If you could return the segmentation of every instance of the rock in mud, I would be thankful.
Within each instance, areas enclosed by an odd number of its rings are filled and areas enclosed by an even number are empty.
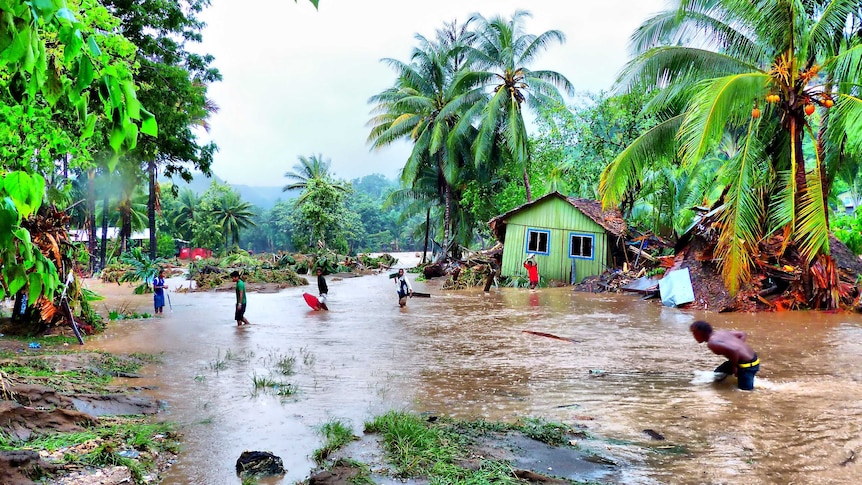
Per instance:
[[[0,483],[7,485],[30,485],[35,483],[33,480],[41,478],[44,472],[49,472],[58,469],[58,467],[43,460],[36,451],[24,450],[9,451],[0,452]]]
[[[362,472],[361,468],[342,465],[332,466],[329,470],[321,471],[310,476],[308,480],[308,485],[348,485],[356,482],[353,480]]]
[[[269,476],[282,475],[286,472],[281,458],[269,452],[259,451],[244,451],[238,459],[236,463],[237,474],[244,476]]]

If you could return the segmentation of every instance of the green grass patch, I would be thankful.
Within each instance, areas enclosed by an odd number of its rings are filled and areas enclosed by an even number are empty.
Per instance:
[[[293,375],[295,372],[294,368],[296,361],[296,356],[283,356],[276,361],[276,367],[281,374],[286,376]]]
[[[282,396],[289,396],[295,394],[297,390],[296,386],[270,376],[259,376],[256,374],[252,374],[253,395],[254,394],[261,390],[272,391],[277,395]]]
[[[222,356],[220,348],[217,351],[217,356],[215,360],[210,362],[209,365],[209,369],[217,372],[227,368],[227,363],[231,358],[231,353],[230,349],[227,350],[225,356]]]
[[[321,426],[318,430],[325,440],[324,445],[320,448],[314,451],[312,456],[315,462],[320,464],[332,454],[332,453],[348,443],[356,439],[352,432],[351,427],[339,420],[333,420]]]
[[[143,484],[146,473],[154,468],[155,464],[148,460],[136,460],[121,455],[126,450],[135,450],[140,453],[147,452],[164,452],[179,453],[179,447],[173,424],[167,423],[150,423],[138,418],[102,418],[101,424],[81,432],[38,435],[29,440],[16,440],[0,433],[0,451],[10,451],[24,449],[52,452],[69,448],[70,452],[64,453],[64,461],[68,464],[78,464],[97,467],[117,465],[128,467],[136,484]],[[86,453],[80,454],[70,449],[90,442],[98,442],[98,446]]]
[[[454,442],[441,429],[429,427],[427,421],[418,416],[403,412],[391,411],[365,424],[365,431],[380,434],[383,438],[388,457],[396,469],[397,474],[405,477],[428,474],[436,467],[444,467],[451,464],[453,458],[459,451]]]
[[[434,419],[409,413],[392,411],[365,423],[365,432],[380,434],[388,463],[392,466],[393,472],[397,478],[418,477],[426,479],[433,484],[517,484],[523,482],[514,475],[511,464],[504,460],[484,460],[476,461],[470,446],[478,442],[479,438],[515,432],[523,434],[553,446],[568,446],[571,428],[565,425],[531,418],[515,424],[489,422],[484,420],[470,421],[457,421],[442,416]]]
[[[563,424],[550,422],[536,418],[524,418],[515,428],[522,432],[527,436],[533,439],[547,444],[553,446],[562,446],[567,444],[569,440],[569,436],[573,431],[571,427]]]
[[[104,371],[115,376],[126,374],[133,374],[137,372],[147,363],[159,362],[159,358],[151,354],[136,353],[129,356],[118,356],[104,352],[100,352],[98,360],[94,363]]]

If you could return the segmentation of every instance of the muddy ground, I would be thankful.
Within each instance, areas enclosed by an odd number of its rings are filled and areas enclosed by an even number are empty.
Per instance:
[[[4,338],[0,340],[0,378],[0,430],[5,448],[14,443],[23,443],[22,448],[0,452],[0,483],[7,485],[29,485],[38,482],[77,485],[132,483],[131,471],[125,466],[86,467],[68,463],[66,456],[82,456],[106,445],[106,440],[99,438],[78,445],[59,448],[51,452],[34,450],[26,444],[30,440],[47,436],[81,433],[101,423],[111,422],[115,416],[153,416],[159,412],[160,404],[137,389],[103,386],[79,377],[83,375],[97,376],[130,377],[135,375],[118,370],[126,365],[138,366],[137,356],[109,356],[99,353],[76,353],[61,344],[55,349],[47,348],[31,349],[26,342]],[[154,463],[154,472],[146,476],[149,483],[158,483],[158,471],[169,467],[175,456],[150,451],[138,452],[129,450],[138,461],[147,460]],[[41,375],[17,375],[16,369],[23,367],[44,370]],[[173,439],[165,436],[155,439]]]
[[[7,369],[22,366],[49,368],[52,375],[23,378],[7,373],[2,376],[2,399],[0,403],[0,432],[10,440],[26,441],[40,436],[81,432],[115,416],[155,416],[163,406],[145,394],[141,388],[108,386],[99,389],[82,382],[64,382],[62,375],[72,372],[129,377],[135,377],[134,373],[117,371],[117,362],[134,361],[138,356],[107,356],[103,353],[75,352],[74,346],[59,344],[54,348],[30,349],[26,341],[0,338],[0,368]],[[550,446],[516,431],[487,433],[469,438],[470,444],[456,465],[469,470],[476,469],[489,460],[509,462],[514,477],[526,483],[567,483],[587,481],[613,483],[619,466],[596,454],[579,449],[575,446],[588,438],[582,433],[572,429],[568,441],[570,446]],[[23,449],[0,452],[0,483],[7,485],[29,485],[37,483],[51,483],[67,485],[105,485],[133,483],[160,483],[160,476],[177,458],[171,453],[133,452],[136,460],[154,461],[154,469],[144,476],[135,478],[127,466],[88,467],[69,463],[63,458],[69,455],[82,456],[105,444],[100,439],[81,444],[58,449],[52,452]],[[396,476],[377,435],[365,434],[336,452],[318,470],[310,470],[307,484],[352,485],[363,472],[375,483],[429,483],[428,478]],[[177,439],[181,441],[181,435],[155,439]],[[113,367],[103,365],[108,359]]]

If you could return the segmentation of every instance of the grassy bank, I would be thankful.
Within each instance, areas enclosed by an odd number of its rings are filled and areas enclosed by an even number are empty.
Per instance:
[[[21,483],[27,480],[55,480],[63,476],[91,474],[98,469],[103,476],[121,477],[132,484],[153,483],[178,452],[179,437],[171,423],[159,423],[144,414],[129,414],[121,416],[95,416],[76,410],[75,403],[95,397],[97,401],[122,401],[128,390],[111,385],[116,376],[133,376],[144,364],[157,361],[157,357],[150,355],[117,355],[101,352],[76,352],[65,346],[63,337],[49,337],[31,340],[39,349],[20,349],[21,342],[11,339],[2,339],[0,382],[0,458],[5,465],[0,482]],[[140,409],[158,409],[154,401]]]

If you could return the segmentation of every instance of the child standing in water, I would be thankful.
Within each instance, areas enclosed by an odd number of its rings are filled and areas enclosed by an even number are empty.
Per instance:
[[[164,270],[159,270],[158,275],[153,281],[154,297],[154,304],[155,314],[163,314],[163,309],[165,302],[165,293],[164,295],[165,282],[164,278],[165,274]]]
[[[539,282],[538,266],[535,261],[531,258],[526,259],[524,263],[524,268],[526,268],[530,285],[530,289],[532,290],[536,288]]]

